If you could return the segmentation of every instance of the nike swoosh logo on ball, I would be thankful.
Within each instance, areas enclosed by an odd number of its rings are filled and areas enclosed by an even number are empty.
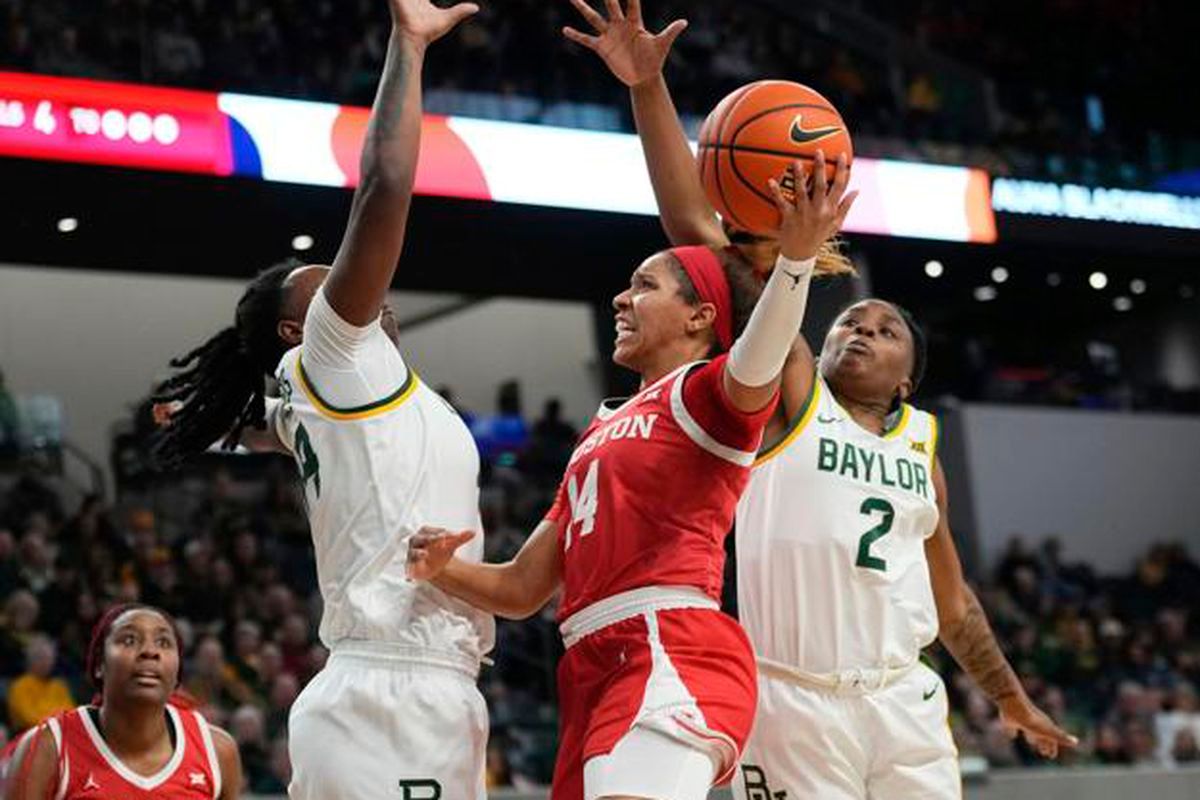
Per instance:
[[[836,125],[813,129],[804,129],[802,122],[802,115],[798,114],[793,121],[789,133],[790,139],[797,144],[805,144],[814,142],[840,132],[842,127]]]

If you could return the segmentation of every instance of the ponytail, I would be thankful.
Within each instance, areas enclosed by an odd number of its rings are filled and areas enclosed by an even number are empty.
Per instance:
[[[265,270],[252,281],[239,301],[234,325],[220,331],[200,346],[170,362],[172,368],[182,370],[160,384],[152,398],[153,403],[179,404],[167,426],[155,432],[151,440],[150,449],[153,463],[160,469],[174,468],[190,456],[204,452],[217,440],[224,449],[235,449],[246,426],[263,429],[266,419],[267,376],[271,374],[287,349],[276,330],[284,302],[284,281],[300,263],[291,260]]]

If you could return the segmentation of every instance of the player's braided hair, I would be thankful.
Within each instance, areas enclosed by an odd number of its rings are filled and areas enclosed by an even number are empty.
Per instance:
[[[745,329],[763,289],[763,282],[757,277],[752,263],[734,245],[714,250],[725,274],[730,289],[733,339],[737,339]],[[683,266],[672,257],[670,263],[675,276],[680,285],[679,295],[689,305],[699,305],[701,301],[699,294]],[[721,352],[720,344],[714,338],[709,356],[714,356]]]
[[[201,453],[219,439],[225,449],[235,448],[246,425],[262,429],[265,422],[266,377],[271,375],[288,347],[278,336],[277,326],[285,298],[284,281],[301,263],[292,259],[266,269],[253,279],[238,302],[234,325],[221,330],[202,345],[170,362],[173,368],[183,370],[159,384],[152,399],[154,403],[181,403],[182,407],[173,414],[169,425],[154,434],[151,444],[152,461],[160,469],[174,467],[190,455]]]

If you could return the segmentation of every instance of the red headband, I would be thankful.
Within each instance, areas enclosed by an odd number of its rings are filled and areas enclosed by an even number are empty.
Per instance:
[[[701,301],[713,304],[716,310],[714,329],[719,343],[723,350],[729,351],[733,341],[733,325],[731,291],[725,272],[718,258],[709,247],[703,246],[673,247],[669,252],[680,262],[691,281]]]

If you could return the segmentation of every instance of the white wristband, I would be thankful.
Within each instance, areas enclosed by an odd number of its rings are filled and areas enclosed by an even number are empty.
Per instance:
[[[815,257],[800,261],[792,260],[780,255],[744,331],[731,348],[728,363],[729,374],[742,385],[753,387],[764,386],[778,377],[799,331],[804,315],[809,287],[816,263]]]

